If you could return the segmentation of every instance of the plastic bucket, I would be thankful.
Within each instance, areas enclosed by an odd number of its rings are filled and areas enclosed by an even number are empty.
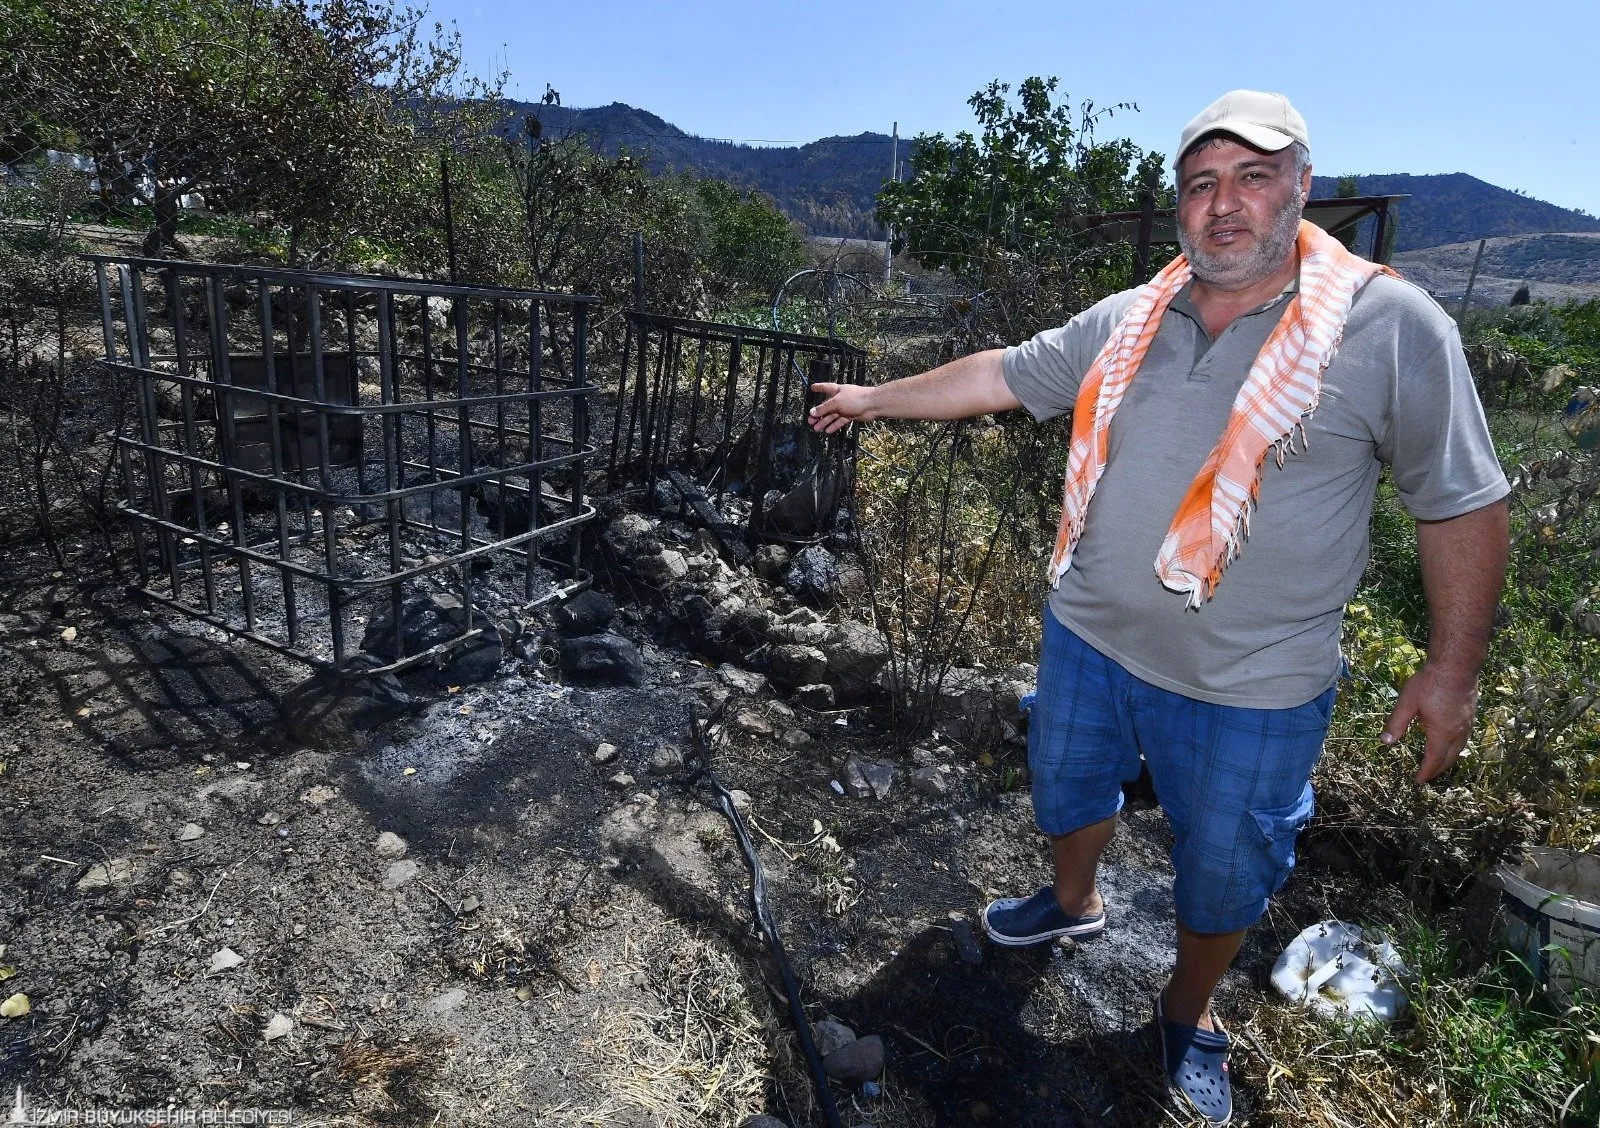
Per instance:
[[[1600,856],[1550,848],[1534,848],[1519,865],[1502,864],[1493,875],[1502,891],[1504,941],[1507,947],[1522,958],[1553,999],[1566,1006],[1576,987],[1600,991]]]

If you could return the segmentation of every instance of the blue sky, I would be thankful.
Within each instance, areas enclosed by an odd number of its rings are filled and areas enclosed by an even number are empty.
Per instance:
[[[431,15],[458,24],[470,66],[478,72],[509,69],[512,95],[534,99],[551,83],[573,107],[621,101],[640,106],[695,134],[738,139],[802,140],[888,128],[898,119],[903,135],[966,128],[971,122],[966,97],[994,77],[1014,83],[1031,74],[1055,75],[1073,99],[1137,102],[1140,113],[1120,115],[1103,131],[1169,153],[1184,122],[1225,89],[1249,87],[1286,92],[1308,120],[1318,173],[1463,172],[1559,204],[1600,214],[1600,0],[1477,0],[1301,5],[1284,2],[1087,4],[1035,0],[740,2],[733,0],[591,0],[587,3],[432,0]]]

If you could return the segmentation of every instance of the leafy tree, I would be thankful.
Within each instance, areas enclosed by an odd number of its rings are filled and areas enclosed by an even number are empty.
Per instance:
[[[576,289],[617,305],[632,301],[634,233],[645,238],[645,302],[653,311],[704,316],[721,312],[755,294],[768,298],[780,279],[800,262],[804,246],[797,230],[767,197],[711,179],[682,175],[652,175],[642,159],[626,149],[611,157],[594,151],[582,134],[552,135],[536,112],[526,116],[516,137],[502,137],[495,151],[480,147],[457,206],[458,242],[471,277],[545,289]],[[545,105],[558,105],[554,90],[547,93]]]
[[[877,219],[895,229],[897,250],[909,250],[924,267],[946,269],[972,281],[979,290],[1017,290],[1003,317],[1002,336],[1015,336],[1130,283],[1132,247],[1103,244],[1085,233],[1086,216],[1138,208],[1142,191],[1154,192],[1159,206],[1170,206],[1174,196],[1163,180],[1163,157],[1125,139],[1097,142],[1094,130],[1117,111],[1137,108],[1125,102],[1101,109],[1085,100],[1076,112],[1056,96],[1058,80],[1032,77],[1019,84],[1014,102],[1009,84],[994,81],[968,99],[979,124],[978,133],[920,135],[912,144],[909,179],[885,185],[878,197]]]
[[[0,123],[11,150],[44,142],[93,157],[105,207],[151,206],[155,218],[147,251],[173,246],[181,200],[190,192],[234,213],[264,213],[288,228],[291,257],[321,260],[357,234],[416,227],[416,208],[431,205],[434,140],[450,115],[445,99],[461,72],[458,44],[437,25],[426,35],[421,12],[377,0],[86,0],[0,0],[0,82],[10,79],[9,119]]]
[[[1093,130],[1116,110],[1137,108],[1126,102],[1100,110],[1086,100],[1076,114],[1053,99],[1058,80],[1032,77],[1020,84],[1014,106],[1008,98],[1009,84],[993,82],[970,98],[981,133],[920,135],[912,144],[909,179],[885,185],[879,196],[878,221],[895,226],[898,247],[908,248],[926,267],[968,271],[991,247],[1049,258],[1084,216],[1136,207],[1141,187],[1158,187],[1166,201],[1171,193],[1161,188],[1162,156],[1143,152],[1128,139],[1096,143]]]
[[[1357,178],[1351,175],[1344,175],[1339,177],[1334,194],[1335,199],[1352,199],[1361,195]],[[1355,250],[1362,224],[1352,224],[1340,232],[1336,236],[1348,250]]]
[[[783,215],[768,195],[743,191],[720,180],[703,178],[693,181],[693,189],[710,228],[704,254],[706,276],[714,281],[715,298],[721,305],[739,295],[759,294],[769,298],[772,287],[802,262],[805,244],[794,224]]]

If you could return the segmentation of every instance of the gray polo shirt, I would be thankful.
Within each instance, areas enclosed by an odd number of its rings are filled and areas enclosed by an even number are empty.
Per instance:
[[[1163,587],[1153,569],[1158,550],[1184,493],[1221,434],[1238,391],[1295,288],[1237,319],[1213,342],[1186,288],[1173,300],[1110,428],[1108,460],[1071,565],[1049,598],[1053,613],[1081,638],[1146,681],[1199,700],[1248,708],[1290,708],[1314,698],[1338,679],[1341,617],[1368,560],[1370,518],[1381,469],[1389,466],[1404,506],[1418,520],[1456,517],[1503,498],[1510,490],[1493,448],[1453,320],[1422,290],[1398,279],[1378,275],[1357,294],[1337,356],[1324,373],[1320,405],[1306,427],[1309,444],[1279,467],[1268,455],[1257,509],[1241,554],[1226,570],[1214,597],[1197,611],[1186,610],[1184,596]],[[1135,295],[1131,289],[1103,300],[1067,323],[1004,352],[1004,380],[1024,407],[1040,422],[1072,410],[1081,379]]]

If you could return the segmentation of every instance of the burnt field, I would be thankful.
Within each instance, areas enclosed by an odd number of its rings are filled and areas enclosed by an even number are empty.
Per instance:
[[[753,925],[743,856],[702,786],[682,782],[691,711],[709,726],[712,765],[742,807],[768,871],[770,903],[800,977],[807,1013],[882,1039],[884,1072],[832,1083],[847,1124],[1169,1124],[1149,1041],[1150,1000],[1169,965],[1172,927],[1164,818],[1138,796],[1108,858],[1103,886],[1116,922],[1105,937],[1070,950],[1003,952],[971,937],[987,897],[1029,891],[1049,879],[1042,844],[1032,829],[1015,695],[1028,670],[974,674],[939,701],[936,731],[909,748],[865,684],[888,667],[881,643],[798,601],[786,585],[722,559],[714,537],[675,518],[624,512],[619,502],[589,546],[598,592],[581,623],[549,606],[503,630],[500,662],[420,668],[348,684],[127,594],[86,540],[59,570],[43,552],[16,552],[5,563],[4,646],[5,957],[33,1012],[5,1025],[4,1082],[23,1084],[34,1105],[292,1107],[298,1123],[738,1124],[763,1111],[794,1125],[820,1123],[777,977]],[[1317,848],[1229,980],[1224,1007],[1251,1008],[1279,947],[1305,923],[1365,903],[1370,894],[1319,864]],[[1238,1053],[1244,1102],[1270,1067],[1244,1043]]]

